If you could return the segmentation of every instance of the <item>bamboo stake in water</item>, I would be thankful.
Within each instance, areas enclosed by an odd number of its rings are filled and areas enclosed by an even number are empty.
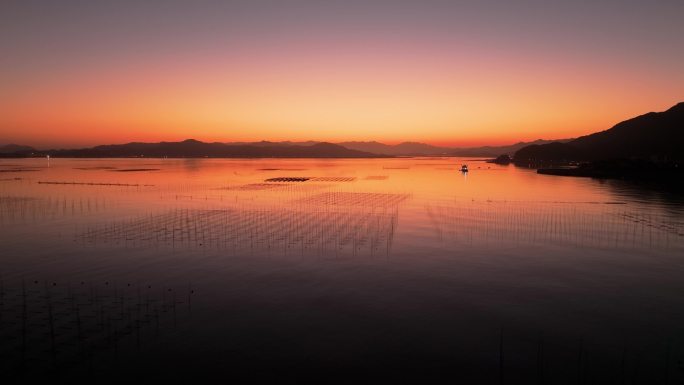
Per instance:
[[[0,322],[2,321],[2,317],[4,308],[4,286],[3,281],[1,275],[0,277]]]
[[[579,342],[578,364],[577,371],[577,380],[578,384],[582,384],[582,376],[583,356],[583,339],[581,338]]]
[[[26,291],[25,282],[22,278],[22,337],[21,360],[21,378],[23,383],[25,369],[26,367],[26,345],[27,323],[27,312]]]
[[[625,372],[626,356],[626,348],[624,348],[622,353],[621,366],[621,384],[624,385],[626,380]]]
[[[671,343],[668,343],[666,351],[665,363],[664,380],[664,384],[668,385],[669,379],[669,368],[671,352]]]
[[[541,334],[539,339],[538,350],[538,363],[537,361],[538,369],[538,383],[541,385],[545,384],[544,383],[544,369],[545,365],[544,360],[544,338],[543,334]]]
[[[53,308],[51,299],[51,295],[47,281],[45,284],[46,298],[48,309],[48,319],[50,331],[51,352],[53,367],[56,376],[58,376],[57,355],[56,349],[55,334],[54,320],[53,313]]]
[[[501,330],[500,334],[499,355],[499,381],[500,385],[504,385],[504,349],[503,351],[504,343],[504,332],[502,327]]]

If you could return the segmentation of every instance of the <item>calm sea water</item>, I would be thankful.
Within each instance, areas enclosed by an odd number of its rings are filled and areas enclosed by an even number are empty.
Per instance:
[[[46,379],[57,381],[159,380],[183,382],[220,376],[223,382],[277,380],[336,382],[383,381],[412,378],[422,383],[444,378],[471,383],[672,383],[682,380],[684,349],[684,201],[680,194],[621,182],[536,175],[536,171],[460,158],[405,158],[368,160],[64,159],[0,159],[1,326],[3,371],[15,380]],[[471,170],[465,175],[458,170],[465,162]]]

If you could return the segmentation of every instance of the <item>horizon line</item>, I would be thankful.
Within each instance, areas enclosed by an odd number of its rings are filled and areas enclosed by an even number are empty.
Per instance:
[[[576,138],[562,138],[548,139],[540,138],[529,140],[520,139],[515,141],[498,144],[490,144],[469,145],[465,144],[460,146],[447,144],[446,145],[420,141],[410,140],[384,142],[377,140],[349,140],[339,141],[317,140],[267,140],[267,139],[248,141],[228,141],[206,140],[192,138],[188,138],[177,140],[167,140],[147,141],[135,140],[123,142],[94,144],[90,145],[54,146],[50,147],[46,146],[36,146],[18,141],[0,144],[0,146],[27,146],[39,151],[54,150],[67,150],[91,148],[100,146],[113,145],[123,145],[135,143],[155,144],[156,143],[179,143],[189,141],[195,141],[208,144],[217,143],[229,145],[233,144],[240,145],[251,145],[259,143],[272,143],[276,144],[289,143],[293,145],[301,145],[297,143],[311,143],[312,145],[322,143],[327,143],[339,145],[346,143],[376,143],[388,146],[396,146],[409,143],[448,149],[459,149],[489,147],[502,147],[524,143],[530,143],[538,141],[564,141]]]

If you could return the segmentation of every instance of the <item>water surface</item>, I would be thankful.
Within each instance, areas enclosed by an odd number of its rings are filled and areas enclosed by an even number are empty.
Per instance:
[[[506,382],[603,383],[673,381],[681,376],[683,300],[684,201],[676,194],[621,182],[539,175],[532,170],[489,164],[477,159],[441,158],[403,158],[363,160],[282,159],[51,159],[0,160],[0,243],[2,247],[3,325],[5,367],[18,376],[43,375],[59,379],[161,378],[187,380],[220,375],[228,381],[249,372],[253,381],[279,378],[340,380],[367,378],[445,377],[484,383]],[[467,175],[458,171],[464,162],[470,166]]]

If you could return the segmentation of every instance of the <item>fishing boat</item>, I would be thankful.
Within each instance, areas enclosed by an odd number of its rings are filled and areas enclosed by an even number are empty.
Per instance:
[[[467,173],[468,171],[468,166],[464,164],[461,167],[461,172]]]

